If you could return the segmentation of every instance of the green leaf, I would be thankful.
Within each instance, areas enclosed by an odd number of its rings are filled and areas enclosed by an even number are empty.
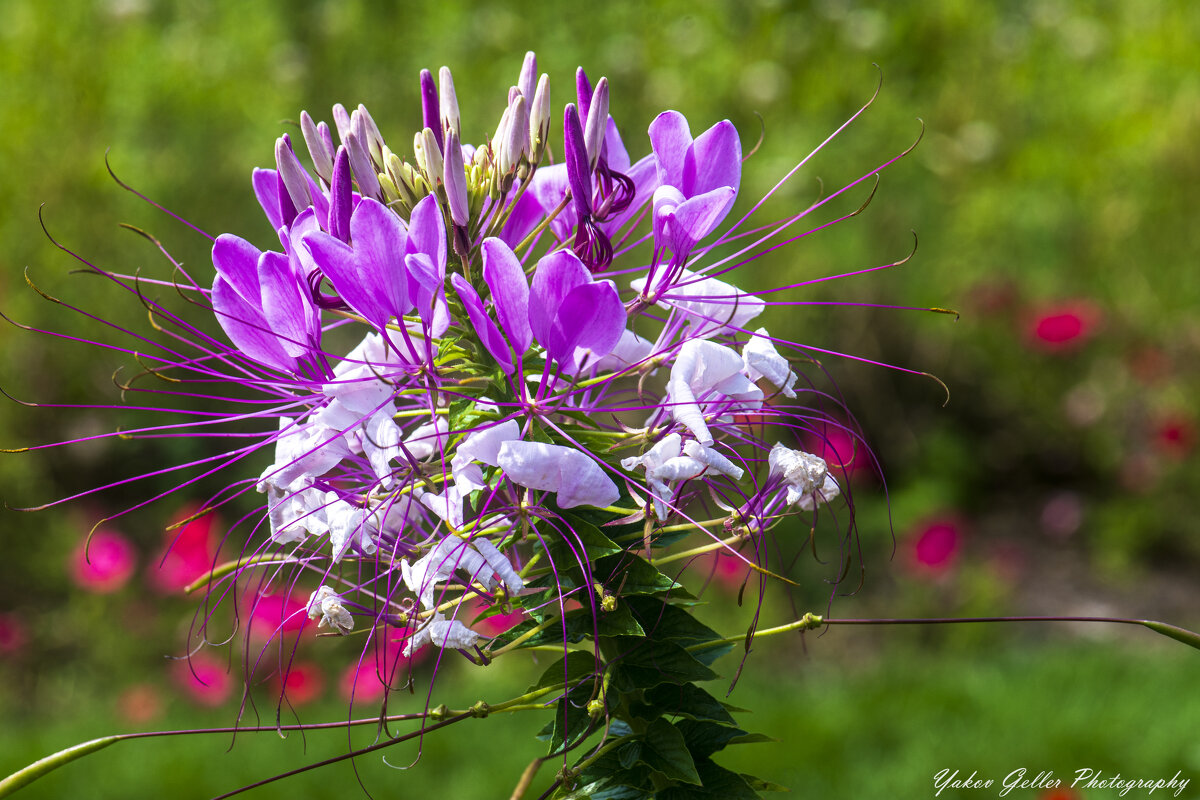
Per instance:
[[[644,702],[653,706],[662,714],[682,716],[694,720],[734,724],[734,719],[722,704],[706,691],[691,683],[679,685],[665,683],[645,691]]]
[[[615,665],[615,677],[619,690],[626,691],[650,688],[663,683],[683,684],[694,681],[703,681],[715,679],[718,675],[677,644],[627,636],[607,638],[603,643],[603,651],[610,664]]]
[[[640,761],[669,779],[697,785],[701,783],[701,778],[697,771],[684,736],[673,724],[661,718],[649,723],[643,738],[643,750]]]
[[[640,742],[636,741],[632,741],[617,750],[617,754],[619,762],[624,769],[630,769],[640,760],[643,748]]]
[[[573,609],[563,619],[550,621],[544,628],[521,643],[520,647],[527,647],[581,642],[586,638],[592,639],[596,636],[643,636],[644,632],[632,615],[631,611],[621,603],[611,612],[598,611],[594,617],[591,608]],[[505,646],[541,624],[533,620],[526,620],[495,638],[496,646]]]
[[[695,765],[701,780],[701,786],[675,785],[656,794],[656,800],[754,800],[759,796],[743,776],[719,766],[708,758],[696,760]]]
[[[635,617],[651,638],[673,641],[685,647],[720,641],[722,637],[715,631],[699,622],[689,611],[650,597],[630,597],[625,600],[631,607]],[[733,645],[729,643],[719,643],[703,649],[689,651],[702,663],[710,665],[718,658],[731,650]]]
[[[572,541],[572,545],[577,546],[582,545],[589,559],[593,563],[600,558],[621,552],[622,548],[601,531],[599,527],[576,514],[563,511],[561,516],[570,526],[574,534],[571,538],[579,541]]]

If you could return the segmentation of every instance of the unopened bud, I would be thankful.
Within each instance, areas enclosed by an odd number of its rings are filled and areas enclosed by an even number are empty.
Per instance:
[[[548,74],[542,74],[538,82],[529,113],[529,131],[532,155],[530,160],[534,163],[539,163],[547,145],[551,123],[550,89]]]
[[[590,102],[592,94],[592,87],[582,67],[578,67],[576,74],[576,84],[578,111],[581,121],[586,119],[588,115]]]
[[[293,206],[297,212],[304,210],[312,203],[308,185],[308,177],[291,148],[289,138],[285,136],[277,139],[275,151],[276,163],[279,175]]]
[[[434,131],[436,143],[440,152],[443,142],[441,131],[439,102],[437,89],[430,71],[424,68],[420,73],[420,86],[424,127]]]
[[[339,103],[334,105],[332,111],[336,129],[338,132],[339,140],[342,144],[346,144],[347,136],[351,130],[350,115],[342,104]]]
[[[366,147],[357,131],[351,129],[346,136],[346,147],[353,172],[358,184],[360,193],[365,197],[378,199],[380,195],[378,181],[375,170]]]
[[[444,179],[444,164],[441,146],[433,129],[426,127],[422,132],[422,153],[425,160],[425,174],[431,186],[435,186]]]
[[[537,69],[536,57],[533,51],[529,51],[525,55],[518,83],[518,87],[521,93],[525,98],[527,103],[532,101]]]
[[[455,225],[461,227],[466,226],[469,220],[469,200],[462,151],[457,132],[448,130],[445,139],[446,149],[444,160],[444,182],[451,218]]]
[[[602,152],[606,133],[609,114],[609,97],[608,82],[606,77],[602,77],[596,86],[592,95],[586,120],[584,137],[590,165],[593,170]]]
[[[517,95],[515,102],[509,107],[508,127],[501,151],[500,169],[503,174],[507,174],[520,163],[522,157],[527,156],[529,148],[529,120],[526,101],[523,96]]]
[[[350,236],[350,229],[349,225],[352,209],[351,167],[347,149],[344,145],[339,147],[334,160],[331,174],[329,214],[327,229],[330,235],[349,244]]]
[[[440,121],[444,133],[451,131],[461,136],[459,108],[452,76],[448,67],[443,66],[439,71],[440,85]]]
[[[374,120],[364,105],[360,104],[356,112],[360,116],[362,129],[364,134],[364,140],[368,147],[368,151],[372,159],[377,166],[383,166],[382,151],[384,140]],[[353,114],[352,116],[352,127],[353,125]]]
[[[332,173],[334,152],[330,143],[326,141],[319,128],[307,111],[301,111],[301,130],[316,172],[326,184],[330,184]]]

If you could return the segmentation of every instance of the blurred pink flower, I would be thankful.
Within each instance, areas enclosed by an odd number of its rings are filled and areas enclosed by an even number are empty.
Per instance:
[[[1098,308],[1087,300],[1071,300],[1043,308],[1034,314],[1030,323],[1028,335],[1031,344],[1038,349],[1047,352],[1067,352],[1077,348],[1093,335],[1101,320],[1101,315]]]
[[[146,683],[139,683],[126,688],[118,697],[116,703],[118,714],[126,722],[133,725],[140,725],[154,720],[161,716],[163,709],[163,702],[159,690],[153,685]]]
[[[913,535],[909,536],[910,563],[916,573],[928,576],[942,575],[952,568],[957,560],[961,546],[962,538],[957,521],[949,518],[940,518],[925,523],[917,527]]]
[[[169,527],[164,533],[163,548],[149,568],[149,580],[152,586],[162,593],[173,593],[182,589],[212,569],[219,546],[215,536],[217,519],[213,512],[187,522],[178,529]],[[190,504],[185,506],[175,515],[172,524],[178,524],[200,511],[199,505]]]
[[[733,593],[737,593],[745,581],[749,568],[743,560],[722,550],[718,550],[701,557],[695,565],[701,575],[707,576],[711,574],[711,582],[723,589]]]
[[[866,445],[857,439],[847,428],[837,424],[825,424],[820,431],[805,436],[803,450],[818,456],[825,461],[835,478],[839,478],[843,470],[848,475],[870,470],[872,464],[871,455]]]
[[[199,653],[172,663],[171,676],[176,685],[183,689],[189,698],[198,705],[209,707],[221,706],[231,695],[234,682],[224,662],[206,653]]]
[[[341,697],[348,701],[352,699],[355,704],[378,702],[383,699],[386,680],[394,689],[406,686],[411,668],[431,652],[431,647],[418,650],[410,657],[403,656],[403,649],[410,631],[390,629],[387,633],[387,642],[380,642],[381,633],[374,638],[374,645],[356,662],[349,664],[343,671],[338,682],[338,690]]]
[[[14,654],[22,650],[28,641],[28,634],[24,624],[15,613],[2,613],[0,617],[0,655],[7,655]]]
[[[70,555],[70,572],[75,583],[83,589],[97,593],[111,593],[122,587],[134,571],[136,563],[136,550],[125,536],[114,531],[99,529],[87,541],[82,542]]]
[[[263,594],[255,596],[247,608],[250,637],[260,641],[270,639],[280,635],[300,631],[308,620],[306,603],[298,596],[304,592],[294,591],[288,594]]]
[[[285,680],[280,680],[280,676],[276,676],[273,686],[276,694],[282,696],[286,688],[286,701],[294,706],[306,704],[320,697],[324,689],[325,683],[324,673],[316,664],[308,662],[296,662],[291,664]]]

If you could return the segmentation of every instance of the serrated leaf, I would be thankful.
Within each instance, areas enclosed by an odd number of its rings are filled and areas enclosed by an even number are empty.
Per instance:
[[[586,738],[594,732],[595,727],[586,707],[591,694],[591,686],[586,684],[569,692],[556,706],[552,733],[547,757],[555,756]]]
[[[701,778],[697,771],[684,736],[673,724],[661,718],[649,723],[642,739],[643,745],[640,761],[669,779],[697,785],[701,783]]]
[[[650,688],[663,683],[685,684],[694,681],[705,681],[715,679],[718,675],[676,643],[627,636],[605,639],[605,654],[611,664],[616,666],[615,672],[619,687],[623,692]]]
[[[582,546],[589,560],[593,563],[599,559],[622,551],[621,547],[614,542],[593,523],[576,514],[564,511],[560,513],[573,532],[571,544],[576,547]]]

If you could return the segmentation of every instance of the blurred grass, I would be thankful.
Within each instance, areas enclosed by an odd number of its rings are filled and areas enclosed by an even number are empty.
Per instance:
[[[264,245],[272,235],[249,189],[250,167],[270,164],[274,139],[304,107],[325,119],[333,102],[366,103],[388,138],[402,143],[418,121],[417,70],[452,65],[469,139],[488,133],[527,48],[536,50],[562,104],[576,64],[611,78],[614,114],[634,155],[646,153],[645,126],[665,106],[685,112],[696,130],[728,116],[749,147],[763,129],[763,148],[746,164],[742,203],[747,205],[869,98],[882,71],[880,99],[767,206],[779,215],[872,170],[926,132],[915,154],[888,170],[867,213],[748,268],[747,289],[859,270],[905,257],[917,231],[917,257],[900,269],[808,286],[808,299],[958,307],[963,318],[810,307],[764,320],[776,335],[939,375],[952,389],[949,407],[932,381],[832,358],[828,363],[882,461],[889,484],[889,507],[869,480],[858,491],[868,575],[863,597],[837,601],[841,612],[980,613],[1089,609],[1172,615],[1169,621],[1197,628],[1195,581],[1200,545],[1194,512],[1200,477],[1192,445],[1165,451],[1156,438],[1163,420],[1196,421],[1200,231],[1193,219],[1200,202],[1200,77],[1193,52],[1200,37],[1200,5],[1157,2],[882,3],[850,0],[610,3],[586,11],[549,4],[326,2],[165,2],[114,0],[59,5],[6,0],[0,34],[0,164],[8,189],[0,203],[0,310],[23,323],[95,338],[97,327],[41,300],[21,282],[24,267],[46,291],[102,310],[115,324],[143,329],[143,309],[99,281],[65,274],[76,265],[49,244],[38,226],[39,205],[53,236],[101,266],[165,275],[168,267],[146,243],[116,228],[125,221],[157,234],[186,267],[208,280],[208,242],[118,189],[104,170],[105,151],[119,177],[209,232],[234,231]],[[915,649],[883,633],[847,651],[814,643],[806,666],[762,642],[733,701],[757,710],[752,723],[784,741],[739,753],[747,769],[815,796],[924,796],[936,769],[1107,768],[1148,775],[1200,768],[1182,721],[1193,717],[1194,654],[1116,639],[1104,647],[1031,645],[1001,632],[928,637]],[[63,570],[67,553],[96,519],[147,496],[131,486],[63,513],[2,514],[1,612],[24,620],[33,637],[22,655],[0,655],[0,752],[15,765],[119,727],[111,699],[130,681],[160,678],[159,658],[181,647],[187,603],[147,600],[142,586],[100,599],[72,588]],[[224,755],[224,741],[124,744],[67,769],[29,796],[207,796],[295,764],[298,743],[264,735]],[[0,459],[0,496],[10,507],[41,503],[135,471],[140,463],[174,463],[205,454],[196,442],[105,442]],[[396,775],[374,762],[368,787],[402,785],[404,795],[494,796],[479,783],[498,775],[506,788],[533,751],[530,736],[496,719],[457,737],[431,737],[422,767]],[[110,373],[127,358],[0,327],[0,385],[25,401],[117,403]],[[43,411],[0,405],[0,444],[7,447],[98,433],[128,420],[107,410]],[[963,518],[967,552],[951,577],[925,581],[904,571],[910,529],[943,512]],[[1102,324],[1078,349],[1054,355],[1030,346],[1028,327],[1042,306],[1078,298],[1096,305]],[[281,783],[278,795],[323,797],[351,790],[347,768]],[[1083,521],[1066,537],[1049,537],[1041,515],[1064,492],[1080,502]],[[173,506],[127,517],[122,528],[149,555]],[[453,673],[480,697],[503,695],[492,671]],[[167,722],[200,724],[176,701]],[[825,590],[819,583],[801,596],[820,605]],[[224,710],[204,714],[208,725],[230,721]],[[345,711],[328,700],[322,719]],[[901,552],[890,561],[894,527]]]

